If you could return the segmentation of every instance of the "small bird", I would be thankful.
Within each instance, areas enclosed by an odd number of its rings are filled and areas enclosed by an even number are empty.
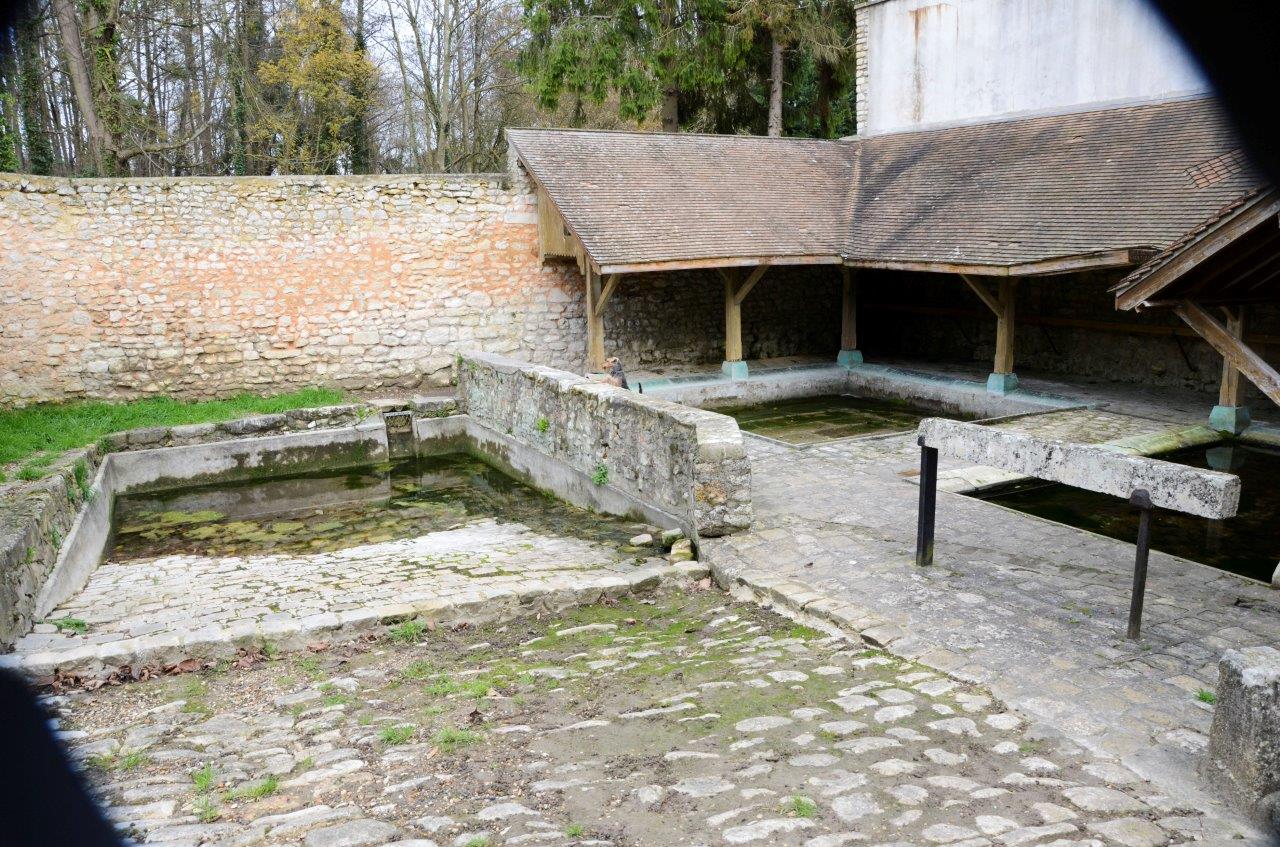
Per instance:
[[[604,364],[607,376],[605,380],[608,384],[625,389],[629,389],[629,387],[624,371],[619,359],[616,356],[607,358]]]

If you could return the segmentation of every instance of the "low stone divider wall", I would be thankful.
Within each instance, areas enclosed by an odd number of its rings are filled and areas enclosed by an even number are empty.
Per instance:
[[[1153,506],[1215,519],[1233,516],[1239,504],[1240,479],[1232,474],[1194,468],[1153,458],[1130,456],[1105,447],[1045,439],[965,422],[931,418],[922,421],[918,430],[922,445],[936,449],[943,455],[1048,481],[1058,482],[1091,491],[1126,498],[1139,489],[1147,490]]]
[[[1208,771],[1210,778],[1229,799],[1261,825],[1280,836],[1280,651],[1266,645],[1238,650],[1228,650],[1221,659],[1217,700],[1210,736]]]
[[[693,536],[720,536],[744,529],[751,524],[750,466],[737,422],[726,416],[644,396],[566,372],[489,354],[473,353],[459,357],[457,398],[460,410],[468,416],[472,438],[485,438],[482,451],[504,457],[517,470],[541,456],[572,472],[579,492],[610,512],[628,502],[655,521],[658,513],[671,518]]]

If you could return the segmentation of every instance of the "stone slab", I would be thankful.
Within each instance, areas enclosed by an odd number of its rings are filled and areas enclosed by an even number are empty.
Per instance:
[[[1156,459],[1123,455],[1113,450],[1090,445],[1038,438],[1030,435],[957,421],[930,418],[920,422],[919,435],[924,445],[938,449],[942,455],[1127,499],[1135,490],[1146,489],[1154,506],[1215,519],[1230,517],[1236,513],[1240,494],[1240,478],[1230,474],[1193,468]]]

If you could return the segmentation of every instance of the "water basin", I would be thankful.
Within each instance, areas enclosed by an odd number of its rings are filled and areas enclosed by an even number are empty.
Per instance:
[[[537,533],[622,545],[635,533],[634,525],[618,518],[581,510],[520,483],[473,457],[457,454],[385,465],[118,497],[113,517],[115,528],[106,559],[118,562],[181,554],[217,556],[327,552],[360,545],[417,537],[459,527],[481,518],[522,524]]]
[[[795,445],[813,444],[846,438],[913,430],[924,417],[942,416],[956,418],[961,416],[936,411],[893,400],[856,397],[849,395],[831,395],[785,400],[756,405],[716,408],[715,411],[734,417],[742,430]]]
[[[1218,521],[1167,511],[1155,512],[1151,542],[1155,549],[1269,583],[1280,558],[1280,451],[1237,442],[1204,447],[1189,448],[1160,455],[1158,458],[1194,467],[1232,472],[1241,478],[1241,501],[1236,517]],[[1040,517],[1129,542],[1136,540],[1138,513],[1127,501],[1055,483],[1025,482],[977,493],[978,497]]]

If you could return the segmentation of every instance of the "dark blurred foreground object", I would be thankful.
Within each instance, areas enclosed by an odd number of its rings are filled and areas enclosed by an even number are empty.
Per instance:
[[[0,672],[0,764],[0,847],[120,847],[123,843],[87,791],[81,776],[74,771],[63,747],[53,734],[46,715],[33,693],[19,677],[7,671]]]
[[[1273,184],[1280,185],[1280,113],[1275,107],[1274,83],[1280,70],[1280,4],[1270,0],[1221,0],[1213,3],[1185,0],[1148,0],[1164,17],[1197,60],[1230,114],[1253,159]]]

